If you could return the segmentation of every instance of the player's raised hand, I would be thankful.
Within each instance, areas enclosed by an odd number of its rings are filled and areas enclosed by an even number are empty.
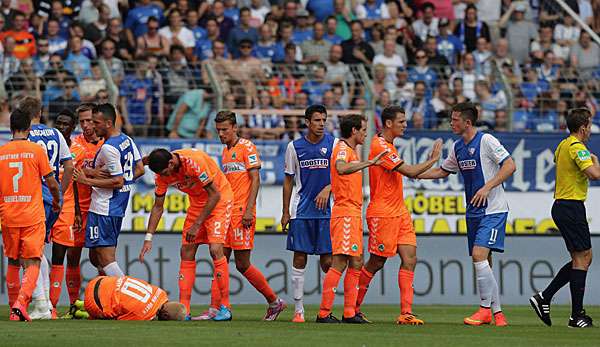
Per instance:
[[[438,161],[441,156],[443,143],[442,139],[438,138],[434,143],[431,151],[429,155],[429,159],[434,159],[432,160]]]
[[[199,231],[200,227],[200,225],[196,223],[194,223],[187,232],[186,235],[186,240],[189,242],[194,242]]]
[[[282,230],[285,234],[287,232],[290,219],[291,219],[289,212],[284,212],[281,219],[281,224]]]
[[[314,200],[317,208],[321,210],[325,210],[329,201],[331,188],[329,187],[331,186],[326,186],[317,196]]]
[[[379,165],[381,162],[384,156],[386,155],[390,152],[389,149],[385,149],[387,150],[383,151],[376,156],[370,160],[371,165]]]
[[[152,248],[152,242],[151,240],[149,241],[144,241],[143,245],[138,258],[140,262],[143,262],[144,260],[145,254],[149,252]]]
[[[490,190],[485,186],[481,187],[472,198],[470,202],[473,206],[477,207],[481,207],[485,205],[487,201],[488,196],[490,192]]]

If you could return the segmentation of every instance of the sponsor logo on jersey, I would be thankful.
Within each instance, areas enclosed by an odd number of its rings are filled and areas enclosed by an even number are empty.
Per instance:
[[[309,159],[307,160],[303,160],[299,162],[301,168],[315,169],[319,169],[328,168],[329,166],[329,160],[327,159]]]
[[[337,159],[346,159],[347,154],[346,151],[340,151],[339,153],[338,151]]]
[[[399,156],[394,153],[392,153],[389,157],[390,160],[394,163],[399,163],[401,159],[400,160]]]
[[[590,152],[587,150],[581,150],[577,151],[577,157],[582,161],[590,160],[591,158]]]
[[[256,164],[258,161],[257,154],[251,154],[253,155],[249,155],[248,158],[249,164],[252,165]]]
[[[352,251],[356,252],[357,250],[358,252],[358,248],[357,244],[353,244],[351,247]]]
[[[472,170],[476,168],[477,164],[476,160],[470,159],[468,160],[463,160],[459,161],[459,166],[461,170]]]
[[[383,244],[379,244],[378,247],[377,247],[380,252],[383,252],[385,250],[385,246]]]
[[[245,172],[246,170],[245,164],[240,162],[232,162],[228,163],[224,163],[222,166],[223,172],[226,174],[237,172]]]

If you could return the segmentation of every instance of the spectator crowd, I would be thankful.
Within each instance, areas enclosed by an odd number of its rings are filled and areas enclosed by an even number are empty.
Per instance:
[[[471,101],[479,105],[481,126],[498,131],[560,131],[565,129],[564,113],[571,107],[589,107],[594,115],[594,130],[600,130],[600,48],[592,35],[555,1],[467,0],[132,0],[0,0],[0,125],[6,126],[8,113],[17,98],[28,95],[43,99],[45,114],[50,122],[64,109],[74,110],[80,102],[110,101],[118,105],[124,130],[135,135],[186,138],[215,136],[210,120],[218,107],[257,110],[241,113],[239,121],[243,136],[262,139],[286,139],[298,137],[304,125],[300,117],[286,114],[286,110],[297,110],[318,102],[331,110],[373,111],[376,126],[380,127],[379,112],[390,103],[403,106],[412,129],[448,130],[449,109],[458,102]],[[568,0],[564,1],[595,33],[600,33],[600,0]],[[335,116],[328,126],[331,131],[337,132]]]

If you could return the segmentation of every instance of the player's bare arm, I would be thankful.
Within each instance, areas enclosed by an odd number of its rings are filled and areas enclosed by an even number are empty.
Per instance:
[[[73,176],[76,182],[100,188],[113,189],[119,189],[123,187],[125,181],[123,176],[114,176],[107,178],[93,178],[87,177],[84,171],[75,168]]]
[[[289,222],[291,218],[289,210],[290,202],[292,193],[293,185],[293,176],[285,175],[283,183],[283,205],[281,222],[282,230],[286,233]]]
[[[418,164],[410,165],[406,164],[402,164],[396,168],[397,171],[410,178],[416,178],[422,173],[430,169],[433,165],[439,161],[441,155],[442,145],[442,140],[438,138],[434,143],[428,159],[424,162]]]
[[[327,185],[321,190],[314,200],[317,208],[321,210],[325,210],[327,208],[327,204],[329,200],[331,191],[331,185]]]
[[[82,218],[80,205],[79,200],[79,194],[77,184],[73,184],[73,190],[75,202],[75,214],[74,227],[76,231],[80,231],[82,227]]]
[[[134,176],[133,180],[135,181],[136,180],[140,177],[144,175],[145,171],[144,164],[142,160],[141,160],[137,162],[134,171]]]
[[[502,164],[498,173],[481,188],[477,192],[473,197],[470,202],[473,206],[478,207],[483,206],[486,202],[490,191],[497,186],[501,184],[509,178],[516,171],[516,166],[513,159],[509,157]]]
[[[593,164],[593,165],[589,167],[584,170],[584,174],[589,178],[587,179],[595,180],[599,180],[600,178],[600,167],[597,156],[594,154],[590,154]]]
[[[52,201],[52,209],[53,211],[58,213],[59,212],[61,208],[60,201],[60,186],[54,176],[54,172],[51,172],[51,173],[44,177],[47,185],[51,193],[53,198]]]
[[[251,181],[250,192],[246,208],[244,214],[242,218],[242,225],[247,228],[251,227],[254,219],[254,214],[253,212],[256,204],[256,200],[260,186],[260,177],[259,168],[251,169],[247,171]]]
[[[201,226],[208,217],[212,212],[222,196],[212,183],[207,184],[204,188],[208,196],[206,204],[196,220],[192,225],[186,235],[187,242],[193,242],[197,235]]]
[[[420,179],[436,179],[445,178],[449,176],[451,172],[443,170],[442,168],[438,167],[434,168],[432,168],[420,174],[415,178]]]
[[[66,160],[62,163],[63,169],[63,173],[61,185],[62,185],[61,188],[63,196],[64,196],[72,180],[74,167],[73,165],[73,161],[71,160]]]
[[[347,175],[364,169],[369,167],[373,165],[378,165],[382,160],[382,158],[390,151],[383,151],[373,158],[369,160],[360,162],[349,163],[342,160],[336,161],[335,166],[337,172],[341,175]]]
[[[156,195],[149,219],[146,233],[146,237],[139,255],[139,260],[143,261],[146,253],[148,253],[152,248],[152,235],[155,233],[159,223],[164,211],[164,205],[166,194],[162,195]]]

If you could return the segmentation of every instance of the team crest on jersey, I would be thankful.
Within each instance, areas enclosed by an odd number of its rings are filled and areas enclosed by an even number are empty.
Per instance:
[[[475,152],[475,148],[471,147],[468,149],[468,151],[469,155],[473,156]]]
[[[327,151],[327,148],[326,147],[322,147],[320,150],[320,151],[322,155],[326,155]]]
[[[237,153],[235,152],[233,153],[231,158],[233,159],[231,160],[235,160],[237,156]]]
[[[358,252],[358,246],[355,244],[354,243],[351,247],[352,251],[356,252],[357,250]]]
[[[256,164],[258,161],[257,155],[255,154],[251,154],[253,155],[249,155],[248,158],[249,164],[252,165]]]
[[[381,252],[383,252],[385,250],[385,246],[383,244],[379,244],[378,246],[378,250]]]

